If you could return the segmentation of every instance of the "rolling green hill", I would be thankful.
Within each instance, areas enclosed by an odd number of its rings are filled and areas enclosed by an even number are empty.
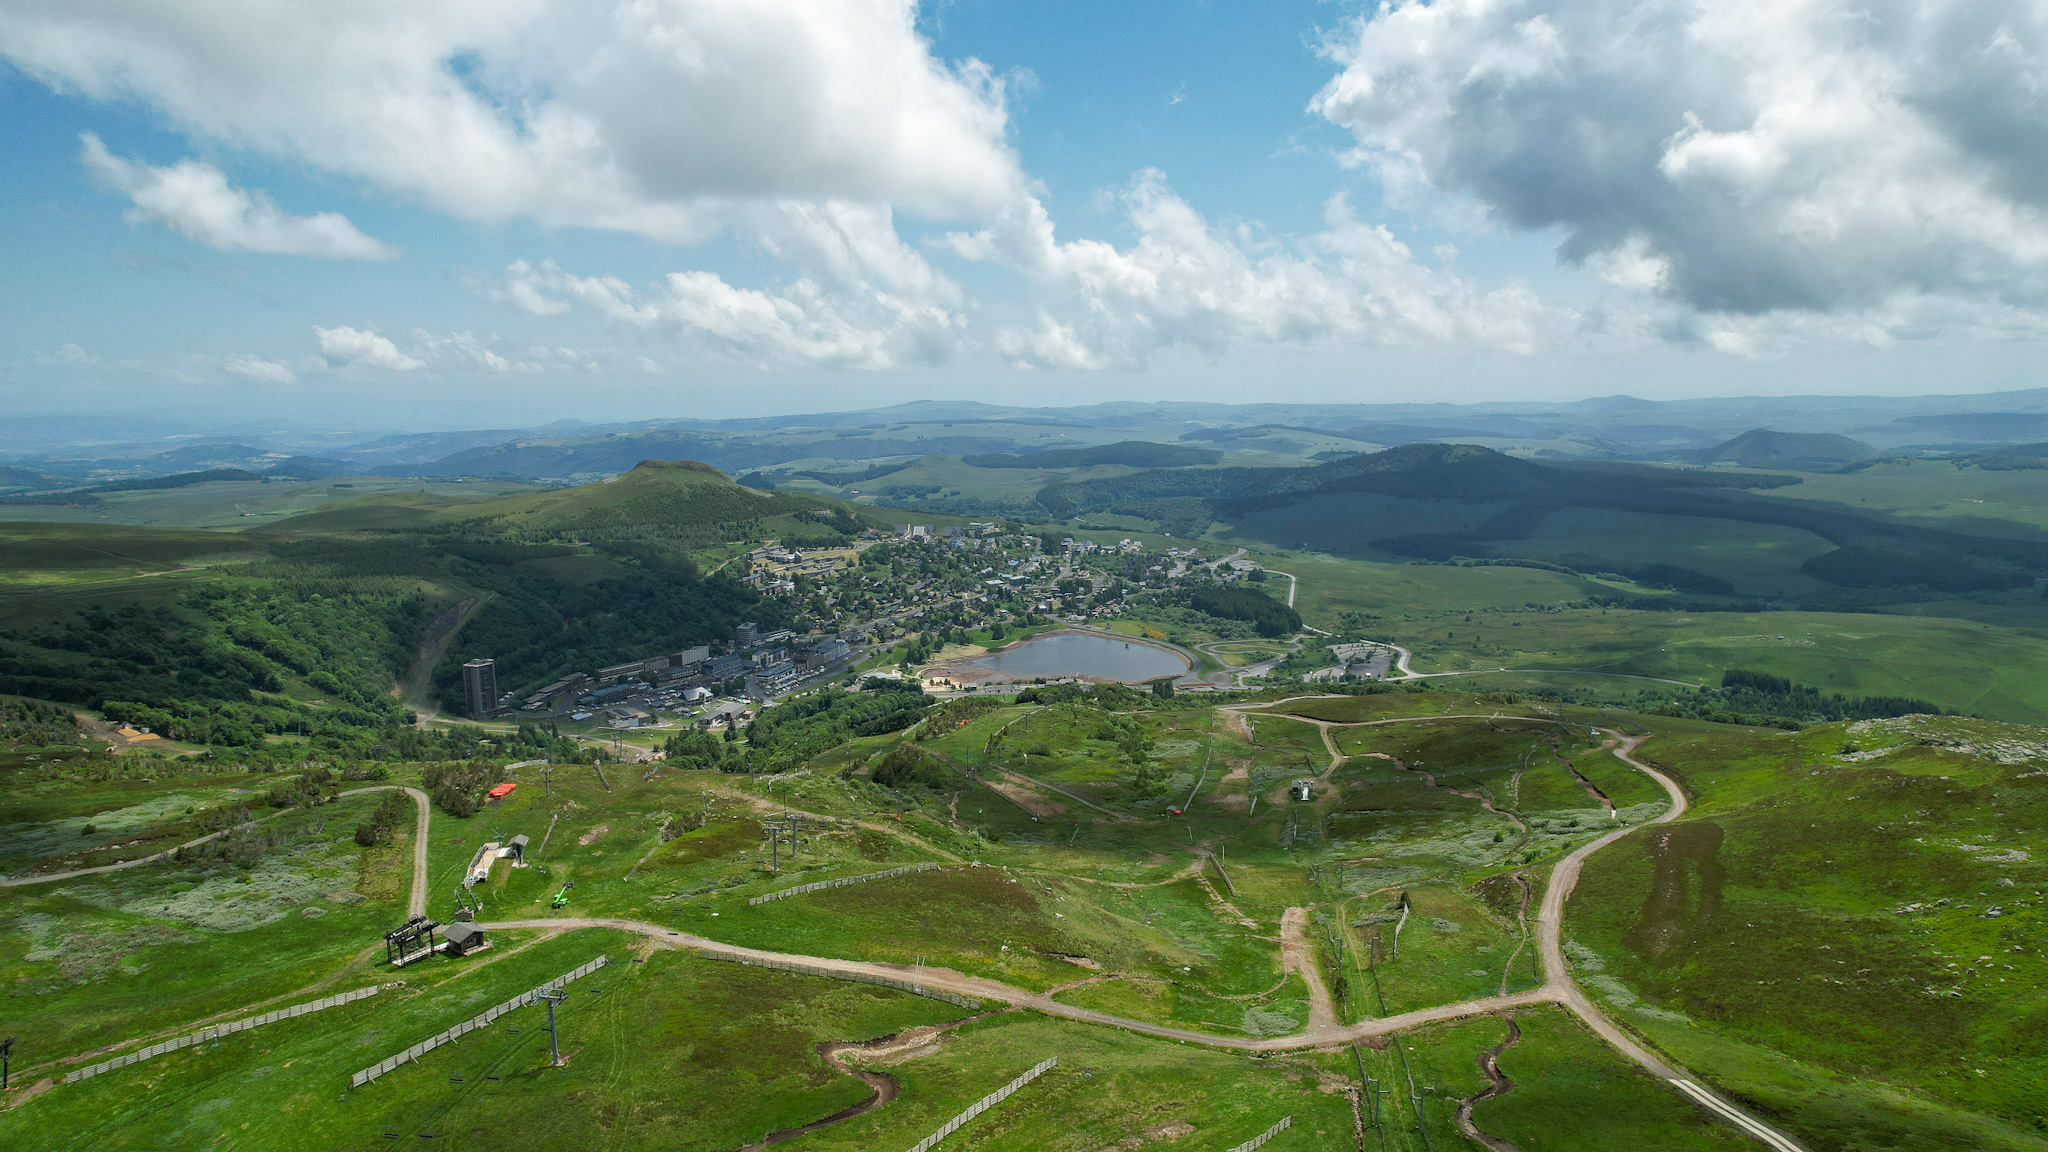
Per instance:
[[[1081,467],[1110,464],[1145,468],[1178,467],[1218,463],[1224,455],[1220,450],[1138,441],[1122,441],[1116,443],[1083,448],[1051,449],[1022,455],[1006,453],[970,455],[962,458],[964,463],[978,468],[1048,468]]]
[[[315,512],[274,522],[264,531],[281,535],[367,531],[442,530],[533,539],[573,538],[619,542],[631,540],[665,541],[688,550],[757,536],[767,530],[800,537],[852,534],[880,522],[863,520],[855,506],[833,498],[793,492],[762,492],[739,485],[716,468],[694,461],[643,460],[619,477],[571,488],[480,499],[405,493],[376,495],[332,504]]]
[[[726,638],[741,619],[779,622],[785,610],[725,575],[702,575],[698,558],[770,535],[787,541],[842,542],[874,522],[843,501],[797,493],[762,493],[741,487],[714,468],[694,462],[645,461],[619,478],[572,489],[475,498],[419,492],[383,493],[342,501],[242,533],[156,530],[123,526],[34,523],[0,525],[6,559],[0,565],[0,608],[0,690],[106,709],[114,703],[198,741],[257,744],[268,734],[299,730],[353,747],[405,718],[386,690],[413,660],[434,621],[463,599],[479,602],[433,671],[444,700],[456,699],[461,661],[480,654],[494,657],[506,688],[541,682],[567,668],[614,663],[684,644]]]
[[[1098,509],[1164,519],[1168,500],[1183,523],[1273,524],[1281,533],[1271,544],[1391,555],[1427,560],[1531,560],[1617,574],[1667,587],[1715,595],[1805,593],[1855,597],[1861,590],[1915,588],[1946,594],[2025,588],[2048,571],[2048,548],[2027,532],[1968,533],[1904,522],[1846,506],[1754,494],[1744,489],[1786,487],[1794,478],[1622,464],[1546,464],[1471,445],[1413,444],[1306,468],[1153,469],[1123,476],[1047,485],[1037,501],[1049,514],[1068,516]],[[1355,507],[1354,493],[1432,505],[1495,505],[1499,510],[1475,525],[1463,516],[1423,512],[1389,519],[1410,530],[1367,535],[1341,510]],[[1636,519],[1630,528],[1608,516],[1599,532],[1540,532],[1550,518],[1566,509],[1595,509]],[[1700,540],[1727,542],[1735,551],[1693,548]],[[1773,556],[1761,569],[1753,561],[1761,547]],[[1415,532],[1413,525],[1434,519],[1443,526]],[[1207,518],[1190,513],[1189,501],[1201,501]]]
[[[1728,464],[1756,468],[1785,468],[1799,470],[1822,470],[1878,455],[1870,446],[1846,436],[1830,433],[1788,433],[1759,428],[1752,430],[1712,448],[1689,454],[1685,458],[1700,464]]]

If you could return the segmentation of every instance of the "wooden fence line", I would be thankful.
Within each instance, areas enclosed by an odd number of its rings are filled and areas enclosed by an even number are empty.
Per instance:
[[[188,1035],[147,1047],[138,1051],[71,1072],[64,1077],[63,1083],[72,1083],[164,1054],[252,1028],[345,1004],[377,994],[379,987],[373,986],[278,1010],[244,1020],[213,1026]]]
[[[748,902],[749,907],[798,895],[938,868],[937,863],[921,863],[873,873],[810,883],[750,898]]]
[[[925,1152],[968,1122],[1002,1101],[1058,1063],[1058,1057],[1051,1057],[1034,1066],[1001,1088],[991,1093],[955,1117],[937,1131],[914,1146],[909,1152]]]
[[[1284,1117],[1270,1128],[1258,1136],[1235,1147],[1231,1152],[1255,1152],[1280,1132],[1291,1126],[1291,1115]]]
[[[351,1088],[360,1087],[393,1070],[401,1063],[412,1061],[442,1045],[492,1023],[510,1011],[532,1004],[544,993],[556,991],[562,985],[580,978],[609,964],[608,957],[601,955],[595,959],[564,975],[492,1008],[472,1019],[449,1029],[383,1061],[355,1073],[351,1079]]]

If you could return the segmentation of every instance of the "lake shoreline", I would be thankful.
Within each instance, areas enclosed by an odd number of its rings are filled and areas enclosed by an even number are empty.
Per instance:
[[[919,671],[925,681],[944,681],[956,687],[977,687],[983,684],[1027,682],[1040,679],[1105,684],[1109,683],[1140,684],[1162,679],[1180,679],[1194,672],[1198,665],[1188,654],[1168,645],[1122,634],[1075,627],[1063,627],[1017,641],[981,655],[929,665]],[[1064,638],[1083,639],[1122,644],[1125,648],[1140,647],[1171,657],[1181,667],[1145,675],[1118,676],[1076,671],[1027,670],[1013,673],[985,664],[1019,653],[1033,646]]]

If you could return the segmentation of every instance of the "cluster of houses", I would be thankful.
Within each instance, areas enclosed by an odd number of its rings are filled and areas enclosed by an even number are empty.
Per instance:
[[[617,728],[653,724],[659,711],[677,712],[706,706],[738,680],[747,696],[759,700],[778,695],[811,676],[845,663],[854,655],[849,640],[837,636],[800,641],[788,630],[770,630],[755,622],[744,622],[735,630],[735,649],[714,656],[709,645],[598,669],[595,674],[573,672],[527,696],[517,710],[532,715],[552,715],[567,707],[569,719],[581,721],[601,717]]]
[[[979,550],[993,550],[1006,543],[1036,545],[1036,538],[1027,536],[1002,537],[1000,526],[997,522],[971,522],[965,526],[947,526],[937,529],[927,525],[900,524],[895,526],[895,537],[905,540],[937,541],[954,547]]]
[[[1086,555],[1098,553],[1111,554],[1139,554],[1144,552],[1143,543],[1126,538],[1113,545],[1066,537],[1062,543],[1068,552],[1080,555]],[[1169,550],[1169,555],[1176,556],[1180,554],[1180,550]],[[1192,550],[1188,550],[1188,555],[1198,555]]]
[[[756,567],[742,578],[741,582],[772,595],[789,595],[797,591],[794,577],[802,575],[825,575],[846,562],[845,554],[818,555],[773,545],[769,545],[749,551],[746,558]]]

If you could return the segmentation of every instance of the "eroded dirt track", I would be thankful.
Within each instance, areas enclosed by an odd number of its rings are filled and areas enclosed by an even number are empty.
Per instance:
[[[1520,1029],[1510,1015],[1505,1017],[1508,1033],[1498,1045],[1481,1053],[1477,1060],[1480,1070],[1490,1082],[1488,1088],[1477,1094],[1460,1100],[1455,1116],[1456,1125],[1466,1137],[1481,1144],[1493,1152],[1522,1152],[1519,1146],[1508,1140],[1488,1134],[1478,1128],[1473,1119],[1473,1109],[1482,1101],[1504,1096],[1514,1089],[1514,1081],[1498,1070],[1498,1058],[1508,1048],[1520,1041]]]

